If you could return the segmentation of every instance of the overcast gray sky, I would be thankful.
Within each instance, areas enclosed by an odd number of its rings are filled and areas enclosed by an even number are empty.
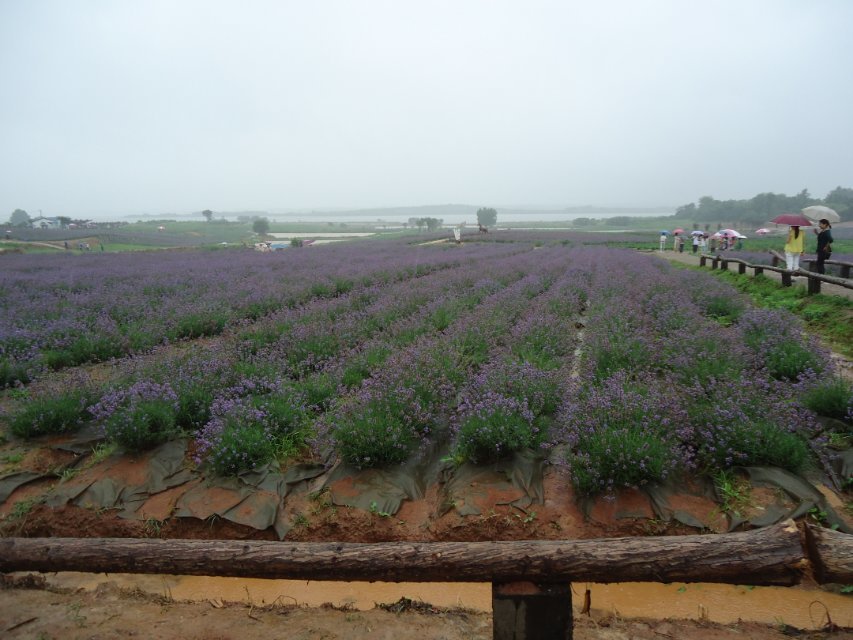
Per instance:
[[[792,195],[806,187],[819,198],[838,185],[853,187],[853,0],[585,0],[581,1],[399,0],[0,0],[0,220],[17,208],[47,215],[73,215],[415,205],[451,203],[498,206],[679,205],[709,194],[720,199],[745,198],[767,190]]]

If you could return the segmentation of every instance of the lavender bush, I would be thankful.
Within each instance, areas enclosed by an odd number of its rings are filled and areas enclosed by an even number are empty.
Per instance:
[[[477,463],[488,463],[497,461],[515,451],[534,447],[540,442],[540,434],[535,422],[535,416],[524,401],[506,397],[494,392],[488,391],[472,402],[464,400],[459,407],[458,423],[455,427],[455,436],[454,457],[459,460],[465,460]]]
[[[575,489],[582,495],[613,492],[617,488],[643,485],[651,481],[661,481],[678,472],[688,470],[691,465],[690,455],[682,446],[683,430],[687,423],[687,411],[680,398],[652,377],[635,382],[626,372],[620,372],[596,385],[574,384],[558,416],[558,438],[552,443],[569,445],[562,461],[569,467]]]
[[[13,434],[19,437],[30,438],[43,435],[73,432],[80,428],[90,417],[88,409],[91,399],[88,393],[83,391],[69,391],[56,396],[42,397],[36,398],[27,404],[19,411],[13,415],[10,421],[10,429]]]
[[[177,396],[170,385],[139,381],[127,388],[110,392],[103,396],[100,401],[89,409],[94,417],[103,422],[105,434],[108,440],[117,443],[129,451],[141,451],[165,442],[179,434],[175,418],[179,404]]]

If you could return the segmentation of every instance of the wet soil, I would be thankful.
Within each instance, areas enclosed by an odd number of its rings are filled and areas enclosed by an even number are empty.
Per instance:
[[[14,580],[7,578],[0,592],[0,634],[11,640],[27,638],[56,639],[158,638],[164,640],[269,640],[274,638],[367,640],[417,637],[423,640],[492,639],[491,614],[463,609],[443,609],[424,602],[407,599],[365,611],[330,606],[308,608],[280,602],[269,605],[249,603],[230,603],[215,599],[199,602],[176,601],[167,596],[152,596],[106,583],[91,591],[45,589],[44,578],[23,576]],[[808,640],[853,638],[853,630],[836,628],[826,623],[822,630],[803,631],[781,624],[775,626],[741,622],[723,625],[702,621],[633,618],[629,619],[593,609],[588,616],[574,611],[574,636],[575,640],[659,640],[669,638],[688,640],[779,640],[796,636]]]

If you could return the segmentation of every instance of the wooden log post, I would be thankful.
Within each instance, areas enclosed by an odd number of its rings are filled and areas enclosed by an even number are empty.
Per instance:
[[[782,286],[787,287],[792,286],[792,273],[789,271],[782,271],[781,276]]]
[[[810,295],[820,294],[821,290],[821,279],[813,277],[808,277],[807,280],[808,285],[807,289],[807,293]]]
[[[700,256],[700,266],[705,267],[707,258],[705,255],[701,255],[703,256]]]
[[[756,276],[763,274],[764,269],[760,266],[754,266],[753,268],[754,270],[753,275]]]
[[[850,264],[840,265],[840,277],[846,279],[850,279],[851,268]]]
[[[720,266],[721,270],[727,271],[728,269],[728,263],[729,261],[725,259],[723,259],[721,260],[721,264]]]
[[[806,529],[806,541],[817,581],[822,584],[829,583],[849,584],[853,583],[853,535],[817,526],[808,525]]]
[[[743,262],[739,262],[738,265],[738,273],[741,274],[746,274],[747,264]]]
[[[712,260],[712,264],[711,268],[715,270],[716,269],[718,269],[720,260],[719,256],[715,256]]]
[[[527,640],[540,639],[571,640],[573,636],[572,597],[570,584],[516,582],[512,583],[492,583],[493,640]]]
[[[426,582],[439,581],[503,583],[525,581],[539,583],[652,581],[657,582],[716,582],[738,584],[790,586],[798,582],[803,566],[803,551],[796,525],[790,520],[769,527],[727,534],[568,540],[546,540],[467,542],[308,543],[267,541],[93,538],[0,538],[0,572],[23,571],[81,571],[93,573],[148,573],[289,579],[357,581]]]

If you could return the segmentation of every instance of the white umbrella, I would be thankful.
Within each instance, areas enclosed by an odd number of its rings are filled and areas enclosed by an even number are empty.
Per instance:
[[[840,222],[841,219],[838,213],[834,210],[828,207],[820,205],[814,205],[802,209],[802,214],[815,223],[821,219],[826,219],[831,223],[835,223]]]
[[[747,237],[741,234],[737,231],[732,229],[723,229],[717,232],[721,237],[722,235],[744,239]]]
[[[691,232],[691,236],[702,235],[704,235],[704,232],[699,230],[695,230]]]
[[[764,228],[760,228],[755,231],[756,234],[763,235],[767,234],[771,232],[770,229]]]

